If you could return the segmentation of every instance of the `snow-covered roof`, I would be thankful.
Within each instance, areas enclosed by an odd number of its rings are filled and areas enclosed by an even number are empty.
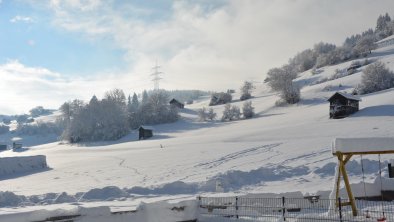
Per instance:
[[[388,37],[381,40],[375,43],[380,43],[385,42],[389,40],[394,39],[394,35],[392,35]]]
[[[336,92],[335,94],[331,96],[328,100],[332,100],[330,99],[335,96],[337,94],[339,94],[346,98],[351,100],[362,101],[360,97],[353,95],[348,94],[343,92]]]
[[[333,154],[338,151],[342,153],[372,153],[392,151],[394,152],[394,137],[370,137],[368,138],[336,138],[333,142],[332,146],[332,150]]]

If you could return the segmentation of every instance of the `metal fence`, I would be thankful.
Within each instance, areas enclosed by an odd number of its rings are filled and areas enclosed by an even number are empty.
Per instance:
[[[198,197],[200,218],[199,221],[204,222],[208,222],[235,221],[239,222],[264,221],[268,222],[287,221],[294,222],[333,221],[349,222],[364,221],[390,221],[394,222],[394,202],[380,201],[376,201],[356,200],[358,212],[358,216],[353,216],[352,211],[350,206],[335,208],[335,200],[325,199],[321,199],[317,196],[303,198],[270,198],[248,197]],[[341,202],[346,202],[346,200],[337,199]]]

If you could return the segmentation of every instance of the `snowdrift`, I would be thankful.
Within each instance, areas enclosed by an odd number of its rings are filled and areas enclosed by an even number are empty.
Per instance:
[[[8,157],[0,158],[0,180],[2,176],[3,177],[6,177],[11,175],[15,176],[18,174],[24,174],[30,172],[38,171],[43,170],[48,168],[45,155],[38,155],[36,156],[28,156]]]

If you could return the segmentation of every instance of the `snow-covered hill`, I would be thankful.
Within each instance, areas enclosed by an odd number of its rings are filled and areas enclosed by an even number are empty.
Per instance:
[[[363,96],[359,112],[345,119],[329,119],[329,104],[325,101],[337,90],[350,92],[360,83],[362,67],[353,75],[331,80],[337,69],[345,69],[352,63],[350,61],[342,64],[322,68],[319,74],[312,74],[309,70],[303,73],[295,80],[302,86],[302,99],[299,104],[282,107],[274,106],[279,96],[268,91],[266,85],[257,85],[251,100],[257,114],[256,118],[229,122],[198,122],[197,109],[208,106],[208,98],[187,106],[181,113],[182,119],[175,123],[154,126],[154,137],[148,140],[138,141],[136,131],[118,141],[72,145],[56,142],[30,147],[23,152],[2,151],[0,157],[40,155],[45,155],[50,170],[6,178],[0,180],[1,191],[9,191],[26,198],[24,203],[36,204],[30,199],[40,197],[42,202],[51,203],[64,191],[70,202],[79,200],[83,201],[141,197],[162,196],[180,194],[193,195],[206,192],[214,192],[217,180],[221,182],[225,192],[250,193],[281,193],[295,191],[306,193],[331,190],[336,161],[331,152],[331,143],[334,138],[339,137],[394,136],[394,89],[387,90]],[[382,61],[394,71],[394,46],[375,50],[367,59]],[[367,181],[372,182],[377,175],[377,158],[372,156],[367,163]],[[352,160],[349,171],[353,183],[360,182],[361,170],[359,160]],[[83,193],[112,185],[116,192],[108,193],[106,188],[93,199],[83,198]],[[213,107],[220,117],[223,109],[223,105]],[[242,101],[235,101],[235,105],[242,106]],[[386,156],[386,161],[393,156]]]

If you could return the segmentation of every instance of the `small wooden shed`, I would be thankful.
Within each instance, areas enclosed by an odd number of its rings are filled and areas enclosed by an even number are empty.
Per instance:
[[[146,126],[140,126],[139,129],[139,140],[144,139],[145,139],[149,138],[153,136],[153,128]]]
[[[341,92],[336,92],[335,94],[331,96],[328,100],[330,103],[329,116],[334,119],[347,117],[348,116],[358,111],[359,109],[359,103],[361,100],[359,97]]]
[[[173,99],[169,102],[171,106],[174,106],[178,108],[183,109],[184,108],[184,104],[173,98]]]

